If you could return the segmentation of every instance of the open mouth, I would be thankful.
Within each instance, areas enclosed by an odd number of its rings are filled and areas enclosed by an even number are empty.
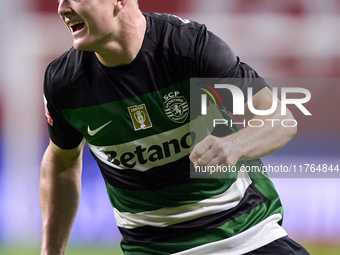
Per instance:
[[[73,33],[77,32],[78,31],[82,30],[85,24],[84,22],[75,22],[73,23],[72,23],[69,25]]]

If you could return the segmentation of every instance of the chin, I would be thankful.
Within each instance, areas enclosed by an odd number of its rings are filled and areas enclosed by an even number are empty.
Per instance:
[[[83,51],[91,51],[91,49],[89,48],[91,48],[89,44],[84,42],[84,40],[74,40],[73,42],[73,46],[76,50]]]
[[[98,40],[89,40],[80,39],[76,40],[73,40],[73,48],[80,51],[87,51],[96,52],[96,51],[98,48]]]
[[[73,43],[74,50],[75,49],[81,51],[86,51],[86,49],[87,47],[83,45],[75,43]]]

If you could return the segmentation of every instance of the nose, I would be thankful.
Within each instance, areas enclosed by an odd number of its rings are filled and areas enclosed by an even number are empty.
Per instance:
[[[72,11],[70,7],[69,2],[68,0],[59,0],[58,3],[59,1],[58,10],[58,14],[61,16],[65,16],[66,14],[71,12]]]

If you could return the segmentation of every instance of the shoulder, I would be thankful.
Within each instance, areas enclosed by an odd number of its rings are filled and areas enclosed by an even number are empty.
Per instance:
[[[158,25],[162,27],[167,27],[187,29],[198,29],[205,25],[186,19],[182,18],[178,16],[170,14],[149,13],[148,14],[144,14],[146,18],[150,20],[153,24]]]
[[[150,13],[145,15],[147,22],[148,26],[147,30],[146,35],[151,41],[157,45],[181,55],[188,55],[190,51],[192,55],[197,40],[204,31],[206,31],[206,25],[191,21],[174,15],[166,14]]]
[[[47,67],[45,73],[45,86],[47,86],[53,90],[57,89],[72,82],[78,78],[81,74],[85,72],[87,66],[92,64],[90,60],[93,53],[89,52],[79,51],[75,50],[73,47],[56,59],[51,62]]]

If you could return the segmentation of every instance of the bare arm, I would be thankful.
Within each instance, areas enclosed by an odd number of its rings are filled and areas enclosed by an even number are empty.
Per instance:
[[[42,159],[40,181],[40,199],[42,214],[42,225],[43,231],[41,255],[59,255],[64,254],[73,223],[78,209],[80,199],[81,187],[82,156],[84,141],[77,148],[69,150],[64,150],[58,147],[51,141]]]
[[[281,107],[278,99],[278,105],[276,110],[273,114],[265,116],[260,116],[252,114],[246,106],[245,111],[245,116],[240,116],[247,120],[254,119],[262,120],[265,124],[261,127],[252,127],[248,126],[236,133],[222,138],[212,136],[208,136],[195,146],[190,156],[190,160],[196,165],[207,165],[214,166],[217,164],[221,166],[235,165],[240,160],[252,159],[262,157],[270,154],[283,147],[297,132],[297,127],[283,127],[280,122],[285,119],[295,119],[289,110],[287,110],[287,116],[281,116]],[[270,108],[272,104],[272,96],[271,92],[268,88],[264,88],[253,96],[253,102],[255,109],[262,110],[266,110]],[[265,121],[268,119],[276,119],[281,120],[273,122],[271,121]],[[286,125],[290,125],[288,122]]]

